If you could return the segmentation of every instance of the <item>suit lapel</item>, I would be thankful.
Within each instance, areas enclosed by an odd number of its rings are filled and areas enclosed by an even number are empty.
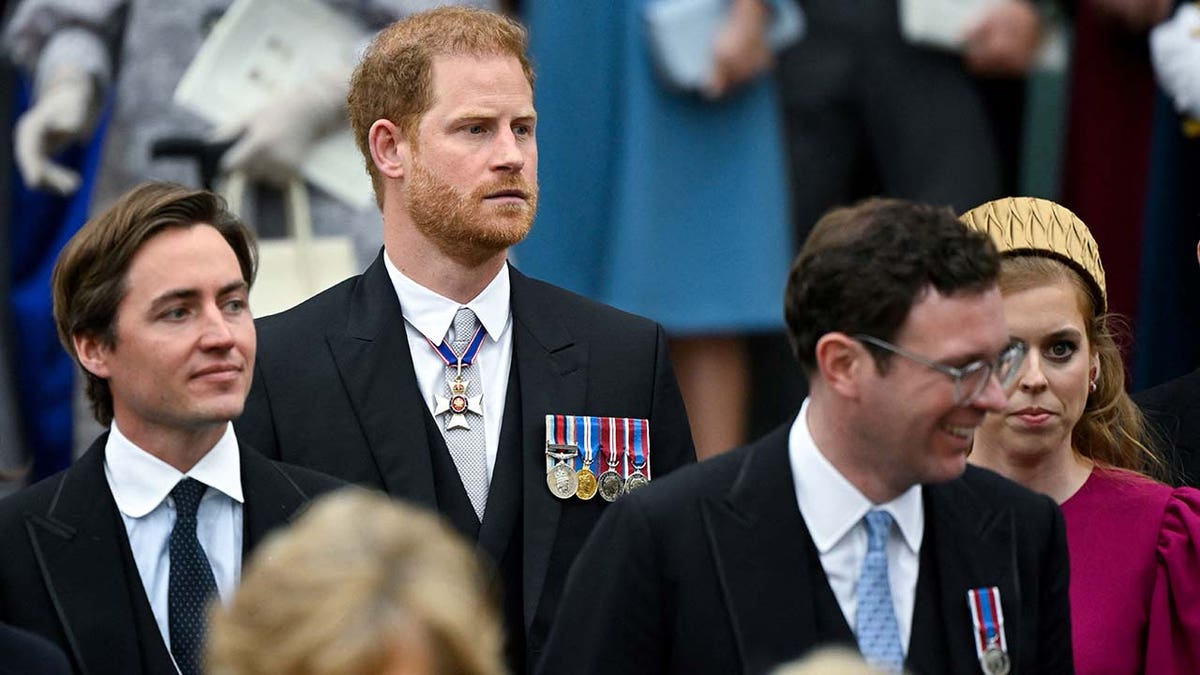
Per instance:
[[[588,355],[586,345],[575,341],[566,325],[540,301],[537,285],[510,266],[514,364],[518,372],[522,412],[522,458],[524,493],[524,616],[527,630],[532,622],[540,599],[563,504],[545,488],[545,415],[549,413],[581,414],[585,403]]]
[[[418,388],[401,308],[383,262],[382,253],[363,275],[351,297],[346,330],[334,329],[328,333],[327,340],[375,462],[387,493],[437,509],[433,483],[433,475],[424,420],[428,410]]]
[[[307,503],[311,496],[303,492],[299,486],[285,476],[273,463],[251,448],[240,447],[241,477],[244,501],[243,506],[243,560],[248,562],[250,554],[272,529],[292,521]]]
[[[135,569],[127,569],[122,550],[128,548],[127,537],[105,478],[103,469],[105,434],[98,439],[81,459],[65,473],[47,513],[27,515],[26,526],[45,584],[64,630],[73,658],[85,673],[120,663],[123,672],[141,673],[142,655],[141,642],[148,640],[146,652],[152,663],[172,663],[157,629],[138,631],[135,627],[144,626],[130,599],[145,595]]]
[[[816,645],[819,632],[815,605],[816,591],[810,584],[817,571],[804,547],[812,547],[811,539],[798,507],[787,451],[787,425],[756,443],[748,453],[740,473],[725,499],[702,503],[702,511],[724,599],[729,611],[744,672],[766,672],[771,666],[796,657]]]
[[[1012,510],[991,505],[979,497],[962,479],[924,487],[927,523],[935,530],[923,546],[939,542],[931,556],[922,556],[923,562],[932,559],[933,567],[922,565],[918,587],[926,591],[935,588],[940,590],[941,623],[914,621],[908,663],[915,672],[933,672],[929,669],[936,663],[933,653],[941,644],[949,672],[980,672],[980,667],[975,651],[972,621],[967,602],[969,589],[992,586],[1000,587],[1003,614],[1014,617],[1019,616],[1021,600],[1016,583],[1014,529]],[[1019,653],[1018,632],[1005,631],[1010,655]],[[918,597],[917,604],[938,600]],[[932,584],[925,577],[930,574],[937,575]]]

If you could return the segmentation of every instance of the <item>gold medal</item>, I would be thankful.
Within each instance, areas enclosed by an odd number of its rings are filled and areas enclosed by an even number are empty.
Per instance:
[[[590,500],[597,494],[598,488],[598,483],[595,474],[586,466],[577,473],[577,483],[576,496],[583,500]]]
[[[591,468],[593,462],[596,456],[600,440],[600,428],[599,419],[592,417],[583,417],[582,421],[583,433],[583,466],[577,473],[578,486],[576,492],[578,498],[586,501],[594,498],[598,490],[598,484],[597,479]]]

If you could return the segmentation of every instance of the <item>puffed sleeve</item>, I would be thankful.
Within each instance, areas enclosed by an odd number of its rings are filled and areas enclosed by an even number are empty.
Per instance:
[[[1200,673],[1200,489],[1180,488],[1174,491],[1165,508],[1158,542],[1156,575],[1150,605],[1145,672],[1171,674]]]

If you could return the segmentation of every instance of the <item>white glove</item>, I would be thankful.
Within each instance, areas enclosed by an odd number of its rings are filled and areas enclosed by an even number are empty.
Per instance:
[[[1155,27],[1150,33],[1150,45],[1155,74],[1161,87],[1173,100],[1177,111],[1200,120],[1200,10],[1195,3],[1186,3],[1180,7],[1172,18]]]
[[[217,130],[214,135],[214,140],[238,139],[220,160],[223,172],[243,171],[252,179],[263,180],[282,185],[297,173],[298,168],[316,142],[339,125],[345,123],[344,103],[348,87],[347,78],[328,76],[314,78],[276,96],[249,115]]]
[[[71,68],[60,68],[46,78],[32,107],[17,120],[14,131],[14,153],[17,166],[27,187],[38,189],[47,189],[62,195],[70,194],[79,188],[81,179],[78,173],[53,162],[52,156],[71,143],[85,139],[91,134],[97,110],[96,83],[88,73]]]

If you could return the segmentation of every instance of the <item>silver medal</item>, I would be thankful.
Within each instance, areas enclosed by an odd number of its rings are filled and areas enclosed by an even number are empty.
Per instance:
[[[992,644],[986,649],[981,658],[981,664],[984,672],[988,675],[1006,675],[1010,672],[1011,662],[1008,654],[1004,651],[996,644]]]

